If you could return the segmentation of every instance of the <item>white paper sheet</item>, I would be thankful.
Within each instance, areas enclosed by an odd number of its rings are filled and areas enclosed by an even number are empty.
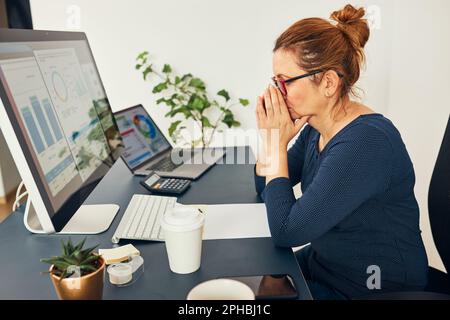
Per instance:
[[[266,209],[264,204],[226,204],[222,205],[197,205],[206,214],[203,238],[204,240],[223,239],[233,239],[252,238],[269,237],[271,236],[268,224]]]

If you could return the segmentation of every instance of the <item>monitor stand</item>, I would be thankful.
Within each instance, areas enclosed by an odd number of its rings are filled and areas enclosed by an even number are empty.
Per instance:
[[[98,234],[107,230],[114,219],[120,208],[117,204],[97,204],[95,205],[82,205],[75,213],[69,221],[58,234]],[[45,233],[40,225],[39,220],[33,207],[29,199],[26,204],[24,216],[24,226],[32,233],[42,234]]]

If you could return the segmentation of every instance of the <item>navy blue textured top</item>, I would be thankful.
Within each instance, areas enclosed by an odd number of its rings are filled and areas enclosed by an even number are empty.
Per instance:
[[[277,246],[292,247],[311,243],[312,253],[308,263],[312,280],[329,286],[352,298],[381,292],[368,289],[367,283],[376,284],[374,278],[368,279],[374,272],[371,266],[380,267],[381,291],[421,290],[426,285],[428,264],[419,226],[419,209],[414,193],[415,176],[413,166],[399,132],[390,121],[380,114],[371,114],[358,117],[333,137],[321,152],[318,151],[319,132],[309,125],[305,127],[288,153],[289,178],[276,178],[266,185],[264,177],[255,176],[256,189],[266,204],[269,225],[273,240]],[[302,196],[296,200],[292,187],[301,182]]]

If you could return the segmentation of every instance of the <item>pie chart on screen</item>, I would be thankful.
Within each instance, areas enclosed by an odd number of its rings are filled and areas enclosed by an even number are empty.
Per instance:
[[[147,138],[152,139],[156,138],[156,130],[154,126],[150,120],[146,117],[143,115],[137,114],[136,116],[135,114],[133,121],[139,132]]]
[[[57,96],[61,101],[66,102],[68,98],[68,90],[64,80],[60,74],[59,72],[54,71],[51,76],[52,84],[54,91]]]

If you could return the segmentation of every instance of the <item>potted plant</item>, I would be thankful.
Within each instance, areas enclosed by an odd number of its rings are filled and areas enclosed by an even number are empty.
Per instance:
[[[55,288],[58,298],[62,300],[97,300],[102,299],[103,291],[103,286],[105,270],[105,262],[103,258],[92,251],[98,246],[83,249],[86,238],[74,246],[70,238],[65,244],[62,240],[62,255],[53,257],[46,259],[41,259],[41,262],[50,264],[49,274]]]
[[[169,64],[165,64],[160,72],[156,71],[154,65],[149,59],[149,53],[145,51],[139,54],[136,59],[137,63],[135,68],[142,72],[143,79],[159,78],[160,82],[153,87],[152,93],[157,94],[163,94],[163,96],[156,101],[156,104],[164,104],[170,109],[165,116],[171,118],[178,118],[171,123],[168,131],[169,135],[175,143],[180,143],[194,147],[208,147],[212,141],[215,133],[223,130],[219,127],[224,125],[229,128],[240,127],[240,122],[236,120],[232,108],[235,106],[240,105],[244,107],[249,105],[249,100],[240,98],[237,102],[233,102],[228,92],[223,89],[217,92],[218,99],[212,99],[207,91],[205,82],[189,73],[182,75],[177,75]],[[187,129],[185,122],[190,119],[198,127],[200,134],[199,138],[193,137],[190,142],[181,135],[182,130]],[[211,115],[215,113],[215,119],[212,120]]]

